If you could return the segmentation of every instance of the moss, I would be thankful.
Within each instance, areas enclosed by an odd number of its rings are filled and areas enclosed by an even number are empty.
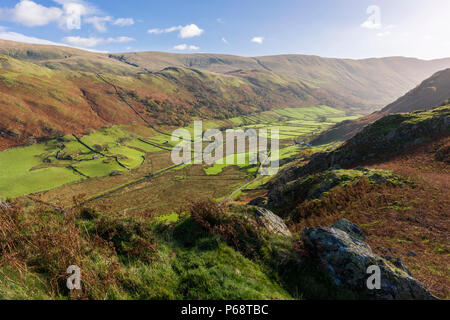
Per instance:
[[[333,189],[340,186],[342,188],[363,178],[367,178],[371,184],[376,184],[387,183],[392,185],[399,186],[406,184],[411,185],[412,183],[407,179],[398,176],[388,170],[370,170],[362,168],[358,170],[332,169],[313,175],[309,175],[302,179],[289,184],[286,189],[286,193],[291,193],[295,192],[297,199],[299,194],[304,194],[299,199],[308,200],[320,199]]]

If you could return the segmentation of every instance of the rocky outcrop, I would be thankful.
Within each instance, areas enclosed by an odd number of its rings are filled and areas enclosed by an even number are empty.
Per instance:
[[[366,237],[366,236],[362,230],[355,224],[346,219],[342,219],[337,222],[331,226],[331,228],[338,229],[345,232],[354,238],[359,240],[361,241],[365,241]]]
[[[302,178],[283,184],[278,184],[277,188],[273,186],[270,190],[268,196],[268,204],[271,208],[284,209],[291,209],[306,200],[321,199],[323,195],[327,193],[336,187],[344,187],[359,180],[364,177],[370,184],[380,184],[385,183],[395,185],[412,184],[408,180],[399,176],[388,170],[369,169],[358,167],[353,170],[337,169],[340,167],[336,166],[334,168],[315,174],[308,175]]]
[[[257,207],[256,210],[256,222],[263,227],[268,231],[273,234],[277,234],[290,237],[292,235],[283,220],[283,219],[268,210],[263,208]]]
[[[368,126],[364,130],[335,150],[328,152],[318,153],[312,156],[309,162],[305,166],[301,162],[297,165],[293,165],[279,172],[269,184],[268,207],[283,208],[292,200],[291,195],[298,197],[297,186],[310,176],[330,170],[337,167],[347,169],[375,161],[386,160],[395,156],[400,152],[435,138],[450,135],[450,106],[443,106],[429,111],[425,111],[400,114],[393,114],[385,117]],[[445,155],[447,151],[440,152]],[[329,184],[333,188],[333,183]]]
[[[348,221],[341,221],[329,228],[320,227],[305,229],[302,234],[302,238],[309,253],[317,258],[323,269],[330,277],[336,286],[349,289],[361,298],[376,299],[394,299],[409,300],[414,299],[423,300],[436,299],[423,284],[413,278],[400,259],[389,257],[382,257],[374,255],[369,245],[362,241],[363,233],[357,226]],[[380,289],[369,289],[368,280],[371,275],[368,271],[372,265],[380,269]]]

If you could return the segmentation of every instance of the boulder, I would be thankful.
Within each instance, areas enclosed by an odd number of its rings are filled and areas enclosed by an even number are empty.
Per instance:
[[[271,211],[264,208],[256,207],[256,221],[263,227],[271,233],[290,237],[292,235],[284,222],[282,218],[276,215]]]
[[[418,254],[414,251],[409,251],[407,254],[408,257],[416,257],[417,255]]]
[[[345,232],[354,238],[363,241],[367,238],[366,237],[363,231],[355,224],[346,219],[342,219],[337,222],[330,227],[333,228],[338,229]]]
[[[306,247],[309,253],[317,258],[320,262],[323,269],[330,277],[336,286],[351,290],[359,297],[363,299],[384,299],[391,300],[395,299],[406,300],[418,299],[423,300],[436,299],[427,289],[424,285],[412,277],[402,262],[394,258],[385,258],[374,255],[369,245],[346,232],[335,227],[331,228],[317,227],[303,230],[302,237]],[[378,266],[381,273],[380,281],[381,285],[381,289],[369,289],[367,283],[368,279],[372,274],[368,272],[370,266]],[[348,224],[340,222],[343,226],[349,226]]]
[[[254,206],[262,207],[267,205],[267,198],[262,197],[258,197],[252,200],[248,203],[249,205]]]

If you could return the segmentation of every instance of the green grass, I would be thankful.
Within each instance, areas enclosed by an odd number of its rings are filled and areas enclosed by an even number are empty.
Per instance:
[[[121,164],[128,169],[134,169],[139,167],[148,153],[161,152],[162,149],[139,140],[136,134],[130,132],[123,126],[113,126],[82,137],[82,141],[90,147],[108,155],[104,157],[90,150],[81,144],[71,135],[63,137],[60,141],[54,140],[49,142],[0,152],[0,198],[15,197],[23,195],[52,189],[68,183],[80,181],[85,178],[68,167],[72,166],[88,177],[104,177],[112,174],[125,173],[126,169],[122,167],[112,158],[117,157]],[[293,156],[302,148],[292,145],[294,138],[307,139],[311,134],[322,130],[329,126],[332,121],[346,119],[345,112],[325,106],[315,106],[306,108],[291,108],[277,109],[257,114],[230,119],[228,123],[234,123],[244,130],[251,128],[260,129],[279,129],[281,142],[280,159],[288,158]],[[170,130],[165,134],[160,133],[144,139],[166,148],[170,149],[179,143],[171,141]],[[235,164],[224,163],[211,166],[204,169],[207,175],[219,175],[225,167]],[[222,127],[228,122],[209,120],[203,122],[203,130]],[[249,174],[256,174],[257,166],[248,164],[248,152],[245,163],[237,166]],[[193,124],[185,127],[193,136]],[[223,159],[229,163],[234,156]],[[326,119],[327,122],[319,122]],[[61,156],[56,158],[57,153]]]
[[[126,146],[135,148],[143,151],[147,153],[159,152],[161,149],[157,147],[151,145],[141,141],[137,139],[133,139],[127,142],[126,141]]]
[[[141,152],[131,148],[129,148],[125,146],[119,146],[111,148],[110,148],[107,153],[108,154],[112,156],[117,156],[121,164],[125,165],[127,168],[132,169],[139,167],[142,163],[144,159],[145,154]]]
[[[130,264],[124,273],[123,282],[135,292],[128,297],[132,299],[159,300],[187,299],[200,300],[210,299],[219,300],[233,299],[256,300],[281,299],[293,299],[290,295],[277,283],[267,276],[259,265],[243,256],[218,239],[206,238],[200,240],[194,248],[187,248],[180,246],[173,242],[161,244],[159,248],[158,258],[151,266],[138,262]]]
[[[63,184],[82,180],[82,176],[77,174],[69,168],[57,167],[44,168],[36,170],[31,170],[37,166],[42,165],[41,155],[51,153],[54,149],[44,144],[37,144],[29,146],[11,149],[0,153],[0,198],[4,199],[8,197],[15,197],[26,194],[47,190]]]
[[[108,147],[116,145],[119,139],[131,139],[130,134],[122,129],[118,126],[113,127],[100,130],[83,137],[81,140],[88,145],[92,147],[93,145],[108,146]]]
[[[0,300],[50,300],[52,297],[47,294],[49,288],[43,277],[34,274],[30,272],[20,273],[9,267],[0,267]]]
[[[225,168],[229,166],[238,166],[239,168],[247,170],[248,173],[255,173],[257,169],[257,164],[254,165],[249,163],[249,152],[245,153],[245,162],[241,164],[238,164],[238,155],[236,154],[224,157],[224,158],[218,161],[213,165],[212,166],[204,167],[204,170],[207,175],[216,175],[220,174],[223,170]],[[223,162],[222,164],[216,163],[218,162]]]
[[[77,163],[79,164],[74,165],[75,168],[84,174],[92,178],[106,176],[116,172],[126,172],[127,170],[119,165],[114,159],[105,159],[101,158],[103,159],[98,159],[90,161],[83,162]]]
[[[71,165],[85,175],[89,177],[100,177],[119,172],[126,172],[125,168],[121,167],[114,159],[100,156],[78,142],[72,135],[63,137],[61,141],[54,140],[29,146],[12,149],[0,152],[0,199],[4,199],[52,189],[66,184],[80,181],[85,178],[70,168]],[[134,138],[128,141],[130,134],[118,127],[113,127],[84,136],[82,141],[90,146],[98,145],[106,147],[108,155],[118,157],[120,162],[128,168],[133,169],[141,165],[146,152],[155,152],[161,150],[141,142]],[[140,147],[141,151],[118,144],[119,140],[136,147]],[[67,160],[56,159],[57,152],[64,156]]]
[[[157,219],[158,222],[178,222],[179,218],[179,214],[177,213],[171,213],[171,214],[160,216]]]

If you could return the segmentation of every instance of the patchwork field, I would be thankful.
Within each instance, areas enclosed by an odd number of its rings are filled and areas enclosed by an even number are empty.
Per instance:
[[[131,210],[145,207],[161,209],[168,213],[175,202],[181,204],[188,201],[195,195],[203,195],[218,198],[226,197],[244,186],[246,190],[259,187],[268,179],[258,175],[260,163],[250,164],[248,149],[244,155],[245,163],[236,165],[234,161],[238,155],[224,156],[223,164],[186,166],[175,167],[170,158],[170,153],[173,147],[180,143],[171,139],[171,133],[175,128],[157,131],[142,125],[129,125],[125,126],[115,126],[96,131],[82,137],[71,135],[41,143],[0,152],[0,198],[3,199],[31,194],[40,200],[64,207],[71,206],[75,197],[107,206],[112,204],[115,209]],[[312,149],[306,144],[313,136],[339,120],[356,117],[326,106],[316,106],[305,108],[285,108],[232,119],[225,121],[203,121],[203,131],[213,128],[258,129],[267,129],[270,137],[270,130],[278,129],[280,133],[278,141],[280,148],[277,156],[282,165],[284,159],[299,157],[302,153]],[[193,124],[185,128],[191,133],[191,139],[195,139]],[[237,192],[232,197],[239,197],[242,192]],[[277,160],[273,154],[270,160]],[[183,188],[182,193],[175,188]]]

